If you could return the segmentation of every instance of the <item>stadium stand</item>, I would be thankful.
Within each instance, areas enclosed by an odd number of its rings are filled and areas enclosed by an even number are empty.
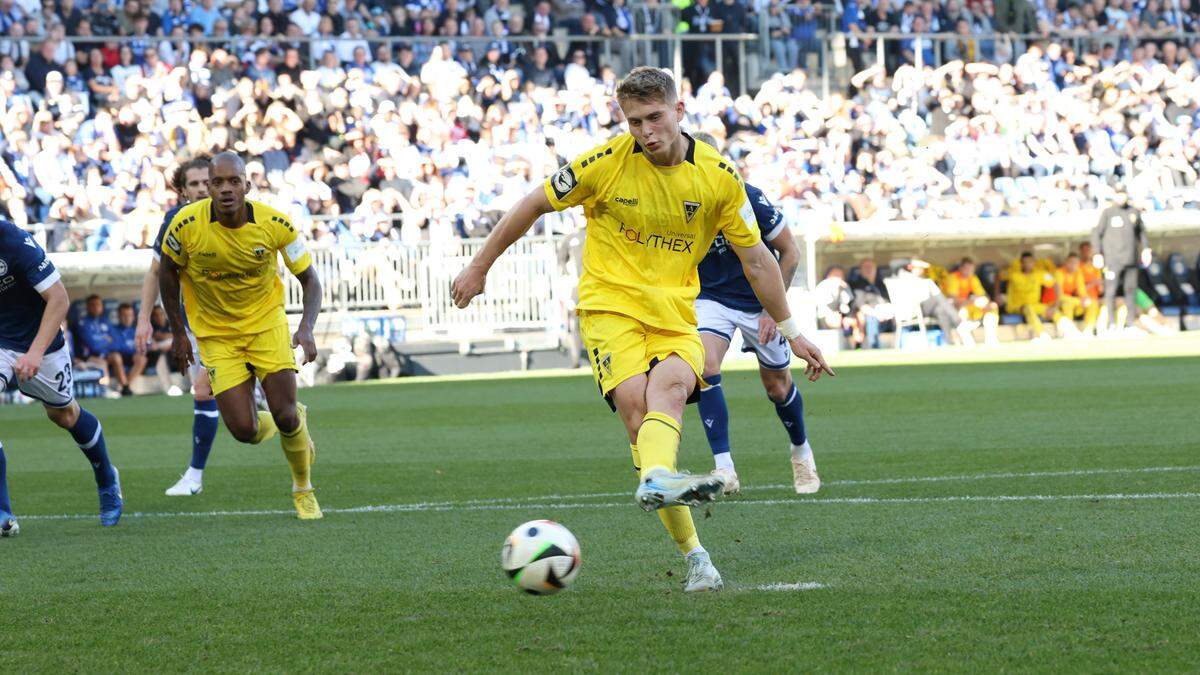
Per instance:
[[[570,213],[547,218],[511,260],[513,277],[469,314],[448,311],[443,295],[455,261],[465,259],[512,202],[573,156],[619,132],[621,119],[609,97],[620,73],[634,63],[653,63],[679,72],[691,128],[713,133],[749,181],[763,188],[795,226],[854,238],[863,225],[930,228],[981,219],[1049,224],[1104,205],[1119,186],[1144,210],[1173,214],[1197,207],[1200,139],[1200,5],[1192,1],[1112,0],[1076,4],[1021,0],[915,1],[648,0],[414,0],[407,4],[369,0],[46,0],[0,0],[0,216],[36,230],[54,252],[114,252],[147,247],[174,197],[163,178],[173,165],[197,153],[232,148],[249,156],[255,194],[307,223],[330,307],[376,313],[332,321],[347,374],[399,372],[406,337],[489,336],[509,330],[562,331],[570,310],[570,292],[536,279],[556,267],[555,236],[575,232],[580,224]],[[1160,282],[1143,284],[1168,318],[1195,317],[1197,270],[1187,268],[1194,248],[1162,252]],[[896,322],[880,296],[863,311],[856,297],[850,343],[874,348]],[[1003,292],[1011,249],[980,256],[979,275],[991,299]],[[920,257],[948,264],[962,253],[922,251]],[[849,286],[861,291],[858,267],[849,267]],[[530,348],[516,342],[523,367]]]

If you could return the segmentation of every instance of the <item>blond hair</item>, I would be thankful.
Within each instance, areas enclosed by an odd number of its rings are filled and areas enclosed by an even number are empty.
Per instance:
[[[631,100],[652,101],[659,101],[667,103],[674,103],[677,99],[677,95],[675,83],[671,75],[662,69],[646,66],[640,66],[631,70],[628,74],[619,84],[616,90],[617,101]]]

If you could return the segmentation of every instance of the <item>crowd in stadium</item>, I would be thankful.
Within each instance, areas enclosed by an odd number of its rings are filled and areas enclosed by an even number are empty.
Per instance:
[[[755,3],[695,1],[669,26],[655,5],[627,7],[624,0],[573,0],[532,4],[448,0],[389,6],[360,0],[240,3],[124,0],[0,0],[0,215],[21,224],[46,223],[55,250],[110,250],[148,245],[174,197],[163,178],[171,166],[190,155],[230,147],[252,157],[251,176],[262,197],[296,216],[335,216],[313,224],[313,245],[384,239],[412,242],[485,234],[503,210],[563,162],[619,131],[619,112],[609,98],[621,70],[637,56],[619,40],[611,63],[602,63],[601,43],[573,42],[562,55],[550,36],[563,32],[615,37],[634,31],[750,31],[765,12],[779,70],[752,96],[734,96],[724,80],[732,48],[718,65],[703,45],[690,47],[684,94],[691,129],[707,131],[726,143],[722,149],[796,221],[808,212],[841,221],[1056,214],[1103,203],[1112,185],[1122,184],[1145,209],[1194,206],[1200,136],[1197,88],[1200,42],[1176,39],[1174,30],[1195,30],[1199,14],[1188,0],[1162,7],[1158,0],[1112,0],[1066,6],[1021,0],[968,2],[845,3],[840,21],[851,62],[862,67],[849,90],[821,99],[798,66],[815,65],[816,11],[809,1]],[[870,33],[889,31],[961,33],[961,40],[890,42],[884,64],[869,65],[875,52]],[[1025,43],[996,31],[1087,29],[1089,38]],[[377,42],[383,36],[441,36],[442,42]],[[258,35],[317,36],[314,42],[273,43]],[[227,36],[230,40],[208,45],[163,38]],[[463,34],[493,38],[479,50],[455,39]],[[513,43],[511,34],[548,37],[535,43]],[[66,42],[64,35],[96,36],[96,41]],[[134,36],[128,43],[104,40],[113,35]],[[936,69],[933,48],[946,63]]]

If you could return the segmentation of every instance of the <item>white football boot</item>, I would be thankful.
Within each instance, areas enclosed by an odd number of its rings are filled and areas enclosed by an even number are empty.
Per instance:
[[[698,506],[705,502],[713,501],[720,496],[725,485],[725,478],[714,473],[699,475],[693,475],[685,473],[672,473],[663,467],[649,471],[641,481],[635,493],[635,501],[645,512],[677,505]]]
[[[799,446],[793,445],[791,459],[794,481],[794,487],[797,494],[812,494],[819,491],[821,483],[815,464],[815,460],[811,454],[805,459],[798,458]]]
[[[202,482],[189,478],[185,473],[176,483],[165,491],[166,496],[191,496],[196,495],[202,492]]]
[[[724,478],[725,482],[723,490],[723,495],[732,495],[740,492],[740,481],[736,472],[733,468],[717,468],[712,473]]]
[[[706,551],[700,550],[687,555],[686,560],[688,568],[684,592],[720,591],[723,587],[723,582],[720,574],[712,563],[709,555]]]

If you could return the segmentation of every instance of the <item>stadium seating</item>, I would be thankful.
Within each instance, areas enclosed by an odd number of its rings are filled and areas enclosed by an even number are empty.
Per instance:
[[[1178,252],[1168,255],[1165,271],[1167,282],[1173,293],[1180,301],[1181,306],[1190,313],[1200,313],[1200,294],[1197,290],[1197,281],[1194,271],[1188,269],[1184,255]]]

